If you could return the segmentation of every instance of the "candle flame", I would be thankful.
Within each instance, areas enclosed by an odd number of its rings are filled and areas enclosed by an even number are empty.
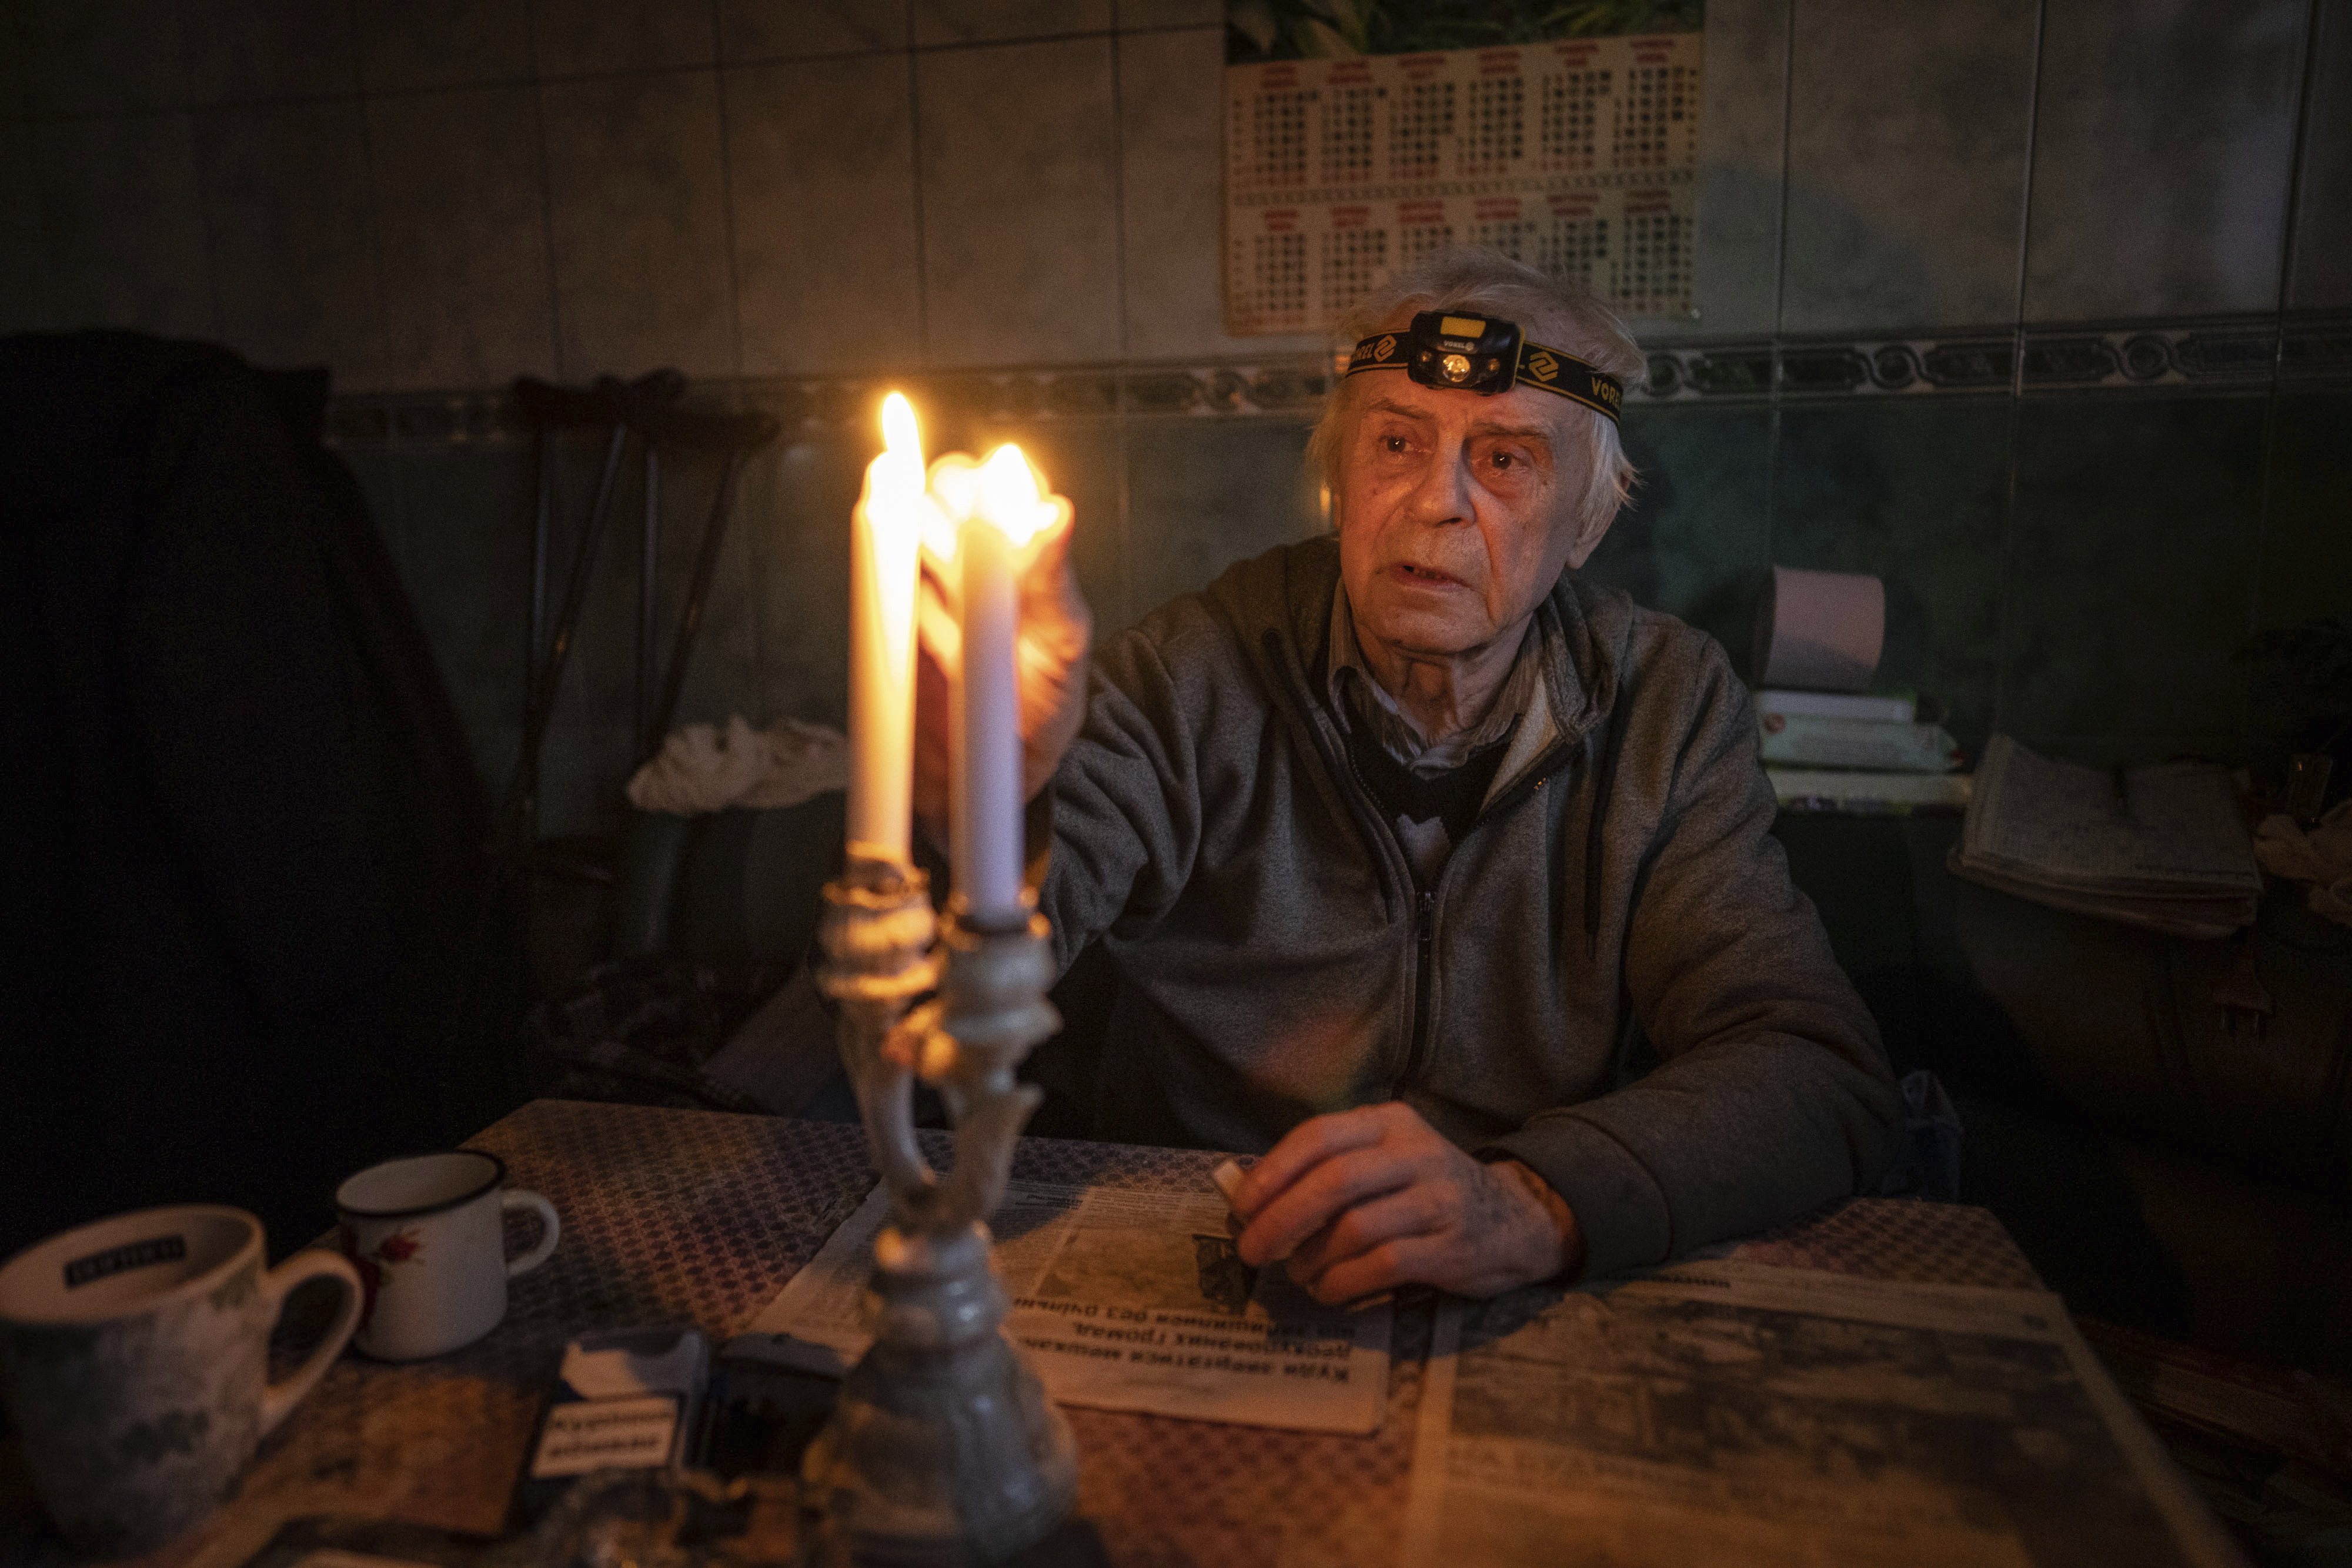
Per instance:
[[[887,448],[868,465],[866,505],[868,519],[878,534],[905,540],[893,548],[913,551],[916,540],[926,529],[932,508],[925,493],[926,480],[919,430],[914,410],[903,394],[893,391],[882,402],[879,419]]]
[[[902,393],[893,391],[887,395],[881,405],[880,421],[887,450],[895,458],[912,465],[917,472],[921,471],[923,460],[919,425],[912,406]]]
[[[942,567],[957,559],[961,522],[972,515],[976,502],[976,469],[967,455],[959,453],[944,455],[933,465],[929,476],[929,490],[920,514],[923,547]]]
[[[1055,508],[1044,503],[1039,478],[1016,444],[1008,443],[997,448],[979,474],[979,514],[999,529],[1016,548],[1026,544],[1054,519]]]

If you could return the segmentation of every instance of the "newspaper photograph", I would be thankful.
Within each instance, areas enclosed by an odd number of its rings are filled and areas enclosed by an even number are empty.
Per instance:
[[[992,1222],[1002,1279],[1013,1304],[1004,1331],[1026,1350],[1049,1396],[1071,1405],[1313,1431],[1360,1434],[1376,1430],[1384,1406],[1393,1307],[1384,1304],[1352,1312],[1321,1305],[1291,1282],[1282,1267],[1254,1270],[1241,1263],[1221,1195],[1015,1182]],[[888,1192],[878,1186],[727,1351],[841,1376],[870,1343],[864,1313],[874,1239],[888,1218]]]
[[[2076,1334],[2057,1297],[2041,1292],[1898,1283],[1725,1261],[1687,1265],[1573,1291],[1539,1286],[1475,1303],[1449,1298],[1441,1308],[1417,1431],[1402,1563],[1674,1565],[1685,1563],[1957,1565],[2129,1563],[2136,1568],[2236,1564],[2242,1560]]]

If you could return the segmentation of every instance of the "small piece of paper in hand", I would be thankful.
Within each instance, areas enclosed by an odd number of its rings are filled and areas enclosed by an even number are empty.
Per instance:
[[[1238,1190],[1245,1174],[1234,1160],[1227,1159],[1219,1165],[1211,1174],[1211,1179],[1225,1197],[1230,1206],[1236,1203]]]

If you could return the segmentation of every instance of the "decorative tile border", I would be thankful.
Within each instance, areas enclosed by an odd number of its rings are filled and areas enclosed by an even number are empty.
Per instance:
[[[1731,402],[1903,396],[2224,391],[2352,385],[2352,315],[2315,318],[2171,321],[1895,340],[1671,344],[1649,352],[1647,383],[1628,395],[1636,403]],[[850,379],[779,378],[700,383],[697,391],[714,402],[772,412],[788,432],[814,434],[866,419],[886,386],[904,387],[930,411],[982,424],[1132,417],[1316,416],[1334,381],[1330,366],[1317,358],[1248,364],[1052,368]],[[355,394],[333,398],[328,414],[328,441],[346,448],[504,444],[525,435],[502,388],[444,393]]]
[[[2021,334],[1882,340],[1675,346],[1652,350],[1643,402],[1675,402],[1873,396],[2163,389],[2226,390],[2266,385],[2352,384],[2352,318],[2278,321],[2274,319],[2182,323],[2130,323],[2110,328],[2028,330]]]

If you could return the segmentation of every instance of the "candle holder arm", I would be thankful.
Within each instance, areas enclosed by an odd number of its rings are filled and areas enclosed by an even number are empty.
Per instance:
[[[961,909],[953,909],[943,931],[943,989],[937,1005],[936,1032],[924,1049],[922,1076],[939,1085],[956,1131],[956,1164],[930,1201],[929,1228],[941,1235],[989,1218],[1004,1196],[1015,1139],[1044,1095],[1035,1086],[1018,1082],[1014,1071],[1034,1045],[1059,1030],[1061,1019],[1045,994],[1052,982],[1050,928],[1043,917],[1034,915],[1023,925],[997,930],[967,924]]]
[[[911,1092],[920,1054],[940,1009],[936,1002],[908,1010],[915,998],[937,988],[940,967],[932,950],[936,928],[925,876],[919,870],[859,859],[825,889],[820,939],[827,958],[822,988],[841,1005],[836,1040],[874,1155],[901,1222],[914,1220],[928,1210],[940,1180],[922,1155],[914,1131]]]

